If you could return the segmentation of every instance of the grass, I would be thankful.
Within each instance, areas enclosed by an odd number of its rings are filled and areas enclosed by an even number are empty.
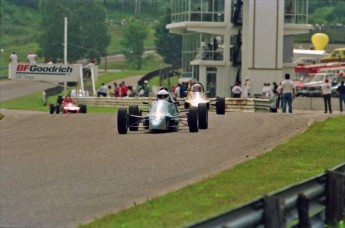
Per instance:
[[[268,193],[298,182],[321,173],[328,169],[338,165],[345,161],[344,145],[345,137],[343,131],[345,124],[345,117],[333,117],[323,122],[314,123],[307,131],[298,136],[253,160],[240,164],[213,177],[204,180],[198,183],[153,199],[141,204],[115,214],[107,215],[88,224],[80,225],[79,228],[107,227],[179,227],[187,225],[228,210]]]
[[[6,101],[0,102],[0,108],[14,109],[23,110],[30,110],[47,111],[49,110],[48,106],[43,106],[43,101],[42,92],[37,92],[26,96],[13,99]],[[105,73],[101,73],[95,86],[98,88],[100,87],[102,83],[107,83],[116,80],[122,79],[133,76],[138,75],[144,75],[150,71],[156,70],[155,65],[161,63],[161,58],[150,58],[150,62],[147,62],[144,69],[138,70],[127,70],[120,72],[113,73],[111,72]],[[104,107],[88,106],[87,109],[88,113],[113,112],[117,111],[117,108],[111,107]],[[150,80],[150,86],[159,85],[159,77],[157,76]],[[55,96],[48,97],[47,103],[56,103],[57,97],[58,95],[62,95],[64,94],[59,94]],[[179,77],[175,76],[170,78],[171,85],[176,85]],[[162,85],[167,87],[168,84],[167,80],[163,80]],[[124,62],[119,62],[116,64],[123,64],[126,66]]]

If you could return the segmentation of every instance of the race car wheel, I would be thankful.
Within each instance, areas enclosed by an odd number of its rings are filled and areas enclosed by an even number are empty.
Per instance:
[[[55,108],[54,104],[50,104],[49,106],[50,114],[54,114],[55,110]]]
[[[198,116],[199,128],[202,129],[207,129],[208,127],[208,111],[207,104],[205,103],[199,103],[198,106]]]
[[[87,106],[85,104],[81,104],[79,105],[80,109],[80,113],[87,113]]]
[[[137,117],[133,117],[130,115],[134,115],[139,116],[140,114],[139,109],[137,105],[130,105],[129,108],[129,130],[132,131],[138,131],[139,121],[138,123],[139,119]]]
[[[198,108],[193,106],[191,106],[189,110],[188,117],[188,124],[190,132],[198,132]]]
[[[223,97],[217,97],[216,106],[216,113],[219,114],[225,114],[225,98]]]
[[[57,114],[61,113],[60,112],[60,107],[61,107],[58,103],[55,108],[56,115]]]
[[[118,133],[121,134],[126,134],[127,132],[128,125],[127,124],[127,109],[122,107],[118,109],[117,117],[117,121]]]

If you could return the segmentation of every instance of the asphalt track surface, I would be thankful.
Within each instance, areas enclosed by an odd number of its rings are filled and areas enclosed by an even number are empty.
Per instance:
[[[209,129],[201,130],[197,133],[190,133],[188,129],[181,129],[177,132],[154,134],[141,131],[133,132],[123,135],[118,135],[115,118],[116,114],[67,114],[51,115],[46,112],[0,110],[6,117],[0,121],[0,138],[1,142],[0,159],[0,227],[74,227],[78,224],[84,223],[102,215],[133,206],[146,200],[190,184],[259,155],[284,142],[307,129],[312,122],[322,120],[330,116],[319,112],[296,112],[292,114],[270,113],[246,113],[236,112],[223,115],[209,114]]]

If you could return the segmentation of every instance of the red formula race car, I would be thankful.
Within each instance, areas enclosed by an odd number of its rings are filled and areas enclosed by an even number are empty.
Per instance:
[[[87,113],[87,107],[85,104],[81,104],[79,105],[69,96],[64,97],[66,98],[62,98],[62,96],[59,96],[57,100],[57,104],[56,105],[52,104],[50,104],[50,114],[55,114],[53,113],[59,114],[60,112],[65,114],[66,113]]]

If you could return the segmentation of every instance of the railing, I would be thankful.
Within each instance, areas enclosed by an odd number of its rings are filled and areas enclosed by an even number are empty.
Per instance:
[[[285,227],[325,227],[325,224],[335,227],[337,223],[345,220],[345,162],[334,169],[298,184],[289,187],[278,192],[266,195],[243,206],[189,226],[190,228],[231,227],[264,227],[268,228]]]
[[[239,29],[238,34],[236,40],[236,44],[232,53],[232,58],[231,58],[233,66],[236,66],[241,65],[242,60],[241,62],[242,39],[241,29]]]
[[[117,107],[125,107],[131,105],[146,106],[143,102],[151,102],[155,100],[155,97],[126,97],[122,98],[106,97],[78,97],[74,98],[77,102],[92,106]],[[245,112],[269,112],[269,99],[247,98],[225,98],[226,112],[240,111]],[[184,99],[178,97],[177,101],[179,101],[180,106],[183,107],[184,105]],[[215,106],[210,105],[210,110],[215,110]],[[215,100],[214,98],[210,98],[210,100]]]
[[[62,92],[64,89],[64,87],[62,86],[57,86],[55,87],[54,87],[46,89],[42,92],[43,100],[43,105],[47,105],[47,100],[49,96],[53,96],[58,94]]]
[[[233,15],[231,21],[231,22],[237,26],[238,26],[242,25],[242,21],[243,7],[243,1],[241,0],[235,0],[237,1],[233,1],[234,7],[232,15]]]

